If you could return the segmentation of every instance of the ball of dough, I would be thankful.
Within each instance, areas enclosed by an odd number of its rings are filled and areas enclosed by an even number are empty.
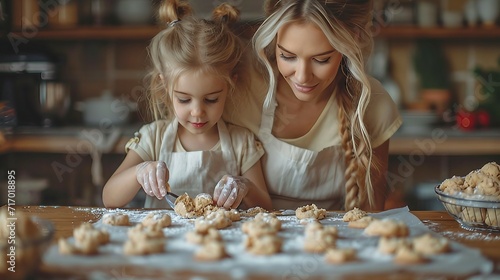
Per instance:
[[[211,195],[207,193],[200,193],[195,197],[194,202],[195,207],[195,211],[199,212],[200,211],[204,211],[204,209],[208,206],[213,206],[213,199]]]
[[[219,241],[212,240],[203,244],[200,248],[196,251],[194,256],[196,260],[203,261],[216,261],[228,257],[228,254],[227,254],[223,243]]]
[[[314,218],[319,220],[322,219],[326,217],[326,210],[321,208],[319,208],[314,204],[310,204],[312,205],[308,205],[300,207],[296,209],[296,215],[297,219],[301,219]]]
[[[405,223],[401,222],[391,219],[383,219],[381,220],[376,220],[372,222],[365,228],[364,233],[369,236],[374,236],[395,237],[405,237],[409,235],[409,231],[408,227]]]
[[[107,213],[103,215],[102,219],[102,223],[104,224],[116,226],[129,226],[130,224],[128,215],[123,213]]]
[[[282,239],[276,235],[272,234],[268,235],[264,235],[256,237],[250,235],[246,236],[244,244],[247,251],[252,254],[257,255],[272,255],[280,252],[282,245]]]
[[[348,223],[348,227],[353,228],[363,229],[367,227],[368,227],[368,225],[374,221],[376,219],[371,216],[365,216],[357,220],[351,221]]]
[[[499,165],[495,162],[489,162],[482,167],[480,171],[485,174],[486,174],[491,177],[496,178],[499,180],[500,180],[500,165]]]
[[[444,253],[448,252],[450,249],[449,241],[445,238],[437,237],[432,236],[431,234],[427,233],[413,239],[413,247],[415,251],[424,255],[432,255]]]
[[[343,221],[345,222],[349,222],[358,220],[367,215],[367,212],[355,207],[355,208],[345,213],[343,217]]]
[[[142,224],[146,226],[158,224],[158,226],[162,228],[167,227],[171,225],[171,219],[170,215],[166,214],[158,213],[149,213],[141,222]]]
[[[395,254],[394,258],[394,262],[398,264],[408,265],[415,264],[420,264],[424,263],[428,261],[424,256],[408,247],[403,246],[398,248],[396,253]]]
[[[336,264],[340,264],[355,261],[357,257],[356,254],[356,250],[352,248],[330,248],[326,250],[326,252],[324,258],[327,263]]]

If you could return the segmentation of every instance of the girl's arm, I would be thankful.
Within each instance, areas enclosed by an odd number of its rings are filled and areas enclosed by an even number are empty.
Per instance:
[[[139,190],[141,186],[137,180],[136,171],[136,166],[144,161],[142,159],[137,153],[132,150],[130,150],[127,154],[124,160],[107,182],[103,189],[102,199],[105,207],[123,207],[132,200]]]
[[[248,208],[259,206],[267,210],[272,210],[272,204],[270,196],[268,192],[261,165],[261,161],[259,160],[248,170],[242,176],[249,179],[253,186],[250,186],[249,190],[246,196],[243,198],[242,203]]]
[[[272,206],[271,199],[268,193],[261,166],[260,159],[247,171],[241,176],[234,176],[226,175],[219,181],[214,190],[213,198],[216,205],[220,207],[229,208],[235,208],[242,206],[245,208],[249,208],[258,206],[272,211]]]
[[[371,208],[368,201],[366,201],[366,205],[362,205],[362,209],[368,209],[372,211],[380,211],[384,210],[384,206],[387,194],[387,182],[386,177],[388,169],[388,161],[389,139],[381,145],[375,148],[373,151],[374,162],[378,162],[378,170],[372,169],[371,177],[372,181],[372,185],[374,194],[374,204]]]

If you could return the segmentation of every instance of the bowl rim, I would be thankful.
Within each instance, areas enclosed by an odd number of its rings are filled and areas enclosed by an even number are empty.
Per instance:
[[[38,246],[44,244],[48,244],[52,239],[55,233],[55,229],[53,224],[50,220],[40,218],[35,216],[29,218],[35,223],[39,230],[41,234],[33,238],[22,239],[22,242],[16,242],[16,248],[28,248],[34,246]],[[10,245],[6,242],[4,243],[0,243],[0,249]]]
[[[466,198],[453,196],[449,194],[442,192],[439,188],[440,184],[435,187],[435,192],[437,195],[439,200],[443,202],[452,204],[460,206],[480,208],[485,208],[500,209],[500,201],[485,200],[473,199],[468,199]]]

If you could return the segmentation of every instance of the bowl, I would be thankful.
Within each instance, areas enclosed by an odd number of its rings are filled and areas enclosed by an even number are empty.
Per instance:
[[[460,225],[463,228],[470,231],[479,231],[500,232],[500,201],[496,201],[474,198],[474,196],[469,197],[463,196],[454,196],[445,193],[440,190],[439,185],[434,188],[438,198],[442,203],[444,207],[447,211]]]
[[[0,223],[4,226],[0,231],[0,279],[34,279],[42,261],[43,255],[51,243],[54,235],[54,229],[53,225],[50,221],[14,212],[17,219],[7,218],[6,211],[1,210],[5,213],[0,213]]]

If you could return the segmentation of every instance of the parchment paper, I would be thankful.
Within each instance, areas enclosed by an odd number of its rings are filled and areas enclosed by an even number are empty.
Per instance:
[[[100,247],[99,254],[94,256],[60,255],[57,246],[53,245],[44,256],[44,260],[47,265],[59,267],[88,267],[90,271],[93,266],[108,266],[130,264],[160,269],[225,272],[240,278],[252,273],[267,274],[287,279],[303,279],[313,275],[328,276],[355,273],[393,272],[404,270],[435,274],[444,274],[452,276],[468,275],[474,273],[490,273],[493,268],[492,262],[486,259],[478,250],[469,248],[450,240],[452,251],[445,254],[432,256],[430,262],[418,265],[398,265],[393,263],[392,256],[377,251],[378,238],[363,235],[363,230],[348,228],[347,223],[342,221],[343,214],[332,213],[320,222],[325,225],[334,225],[338,227],[340,236],[337,242],[339,248],[347,247],[356,248],[359,261],[340,265],[327,264],[323,259],[323,255],[303,252],[304,226],[299,223],[295,216],[295,211],[289,210],[283,212],[279,218],[283,223],[283,230],[278,234],[284,238],[283,252],[272,256],[256,256],[246,252],[243,246],[243,235],[240,229],[242,223],[251,218],[244,218],[226,229],[220,230],[230,257],[221,261],[205,263],[193,260],[193,254],[198,246],[187,243],[184,238],[185,233],[194,229],[194,220],[180,218],[172,210],[152,210],[156,212],[167,213],[172,216],[172,225],[163,230],[167,238],[165,253],[146,256],[127,256],[122,253],[123,244],[127,237],[127,232],[130,227],[111,226],[102,224],[101,220],[93,224],[98,228],[105,228],[110,232],[111,243]],[[430,231],[420,220],[409,212],[409,208],[405,207],[369,215],[379,218],[390,218],[405,222],[410,227],[410,237],[418,236]],[[140,222],[151,210],[109,210],[128,214],[133,225]]]

